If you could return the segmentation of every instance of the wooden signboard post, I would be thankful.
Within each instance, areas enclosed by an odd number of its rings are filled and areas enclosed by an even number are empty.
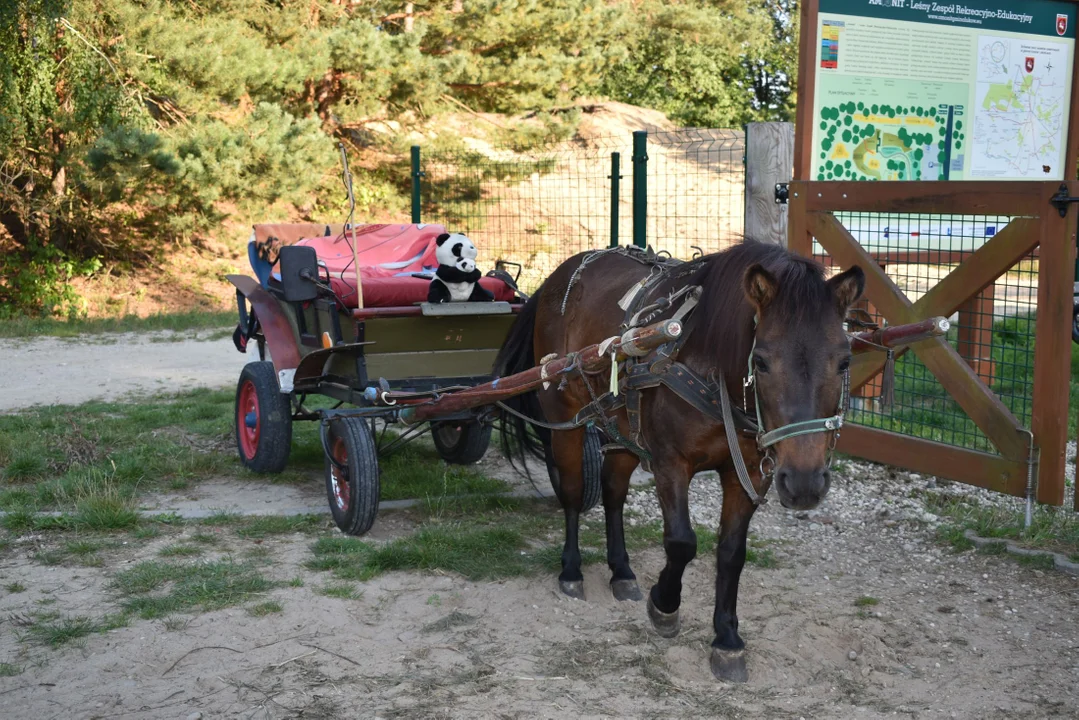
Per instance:
[[[867,273],[866,301],[887,324],[910,323],[935,315],[960,314],[958,350],[943,338],[921,342],[911,349],[997,450],[996,454],[855,425],[844,429],[840,449],[855,455],[1054,504],[1063,503],[1070,367],[1071,290],[1074,277],[1076,219],[1079,209],[1059,200],[1079,195],[1076,170],[1079,159],[1079,74],[1076,70],[1077,0],[967,0],[958,4],[915,0],[807,0],[802,4],[794,183],[789,187],[789,248],[845,267],[859,263]],[[994,283],[1020,261],[1035,253],[1038,259],[1033,397],[1029,429],[990,388],[997,371],[987,350],[992,338]],[[930,263],[955,267],[913,302],[885,272],[886,265]],[[883,353],[865,355],[852,371],[855,388],[871,383],[885,363]],[[881,214],[888,215],[888,229],[880,227]],[[892,233],[881,249],[881,231]]]

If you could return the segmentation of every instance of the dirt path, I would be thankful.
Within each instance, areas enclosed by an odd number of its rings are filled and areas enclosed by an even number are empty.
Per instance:
[[[649,626],[643,603],[616,603],[609,594],[605,566],[586,568],[586,602],[560,596],[553,576],[476,583],[445,573],[394,573],[355,585],[358,599],[329,598],[317,592],[332,576],[305,568],[314,539],[300,534],[258,543],[273,560],[266,572],[278,581],[303,580],[303,587],[279,587],[261,598],[279,601],[282,611],[255,618],[243,607],[158,621],[145,621],[85,639],[85,646],[53,650],[19,643],[19,618],[41,606],[65,616],[101,617],[116,610],[106,568],[42,567],[29,558],[36,542],[30,537],[5,554],[0,571],[4,583],[20,582],[27,590],[0,596],[0,659],[28,668],[18,676],[0,679],[0,716],[44,718],[178,718],[537,717],[954,718],[1075,717],[1079,645],[1074,619],[1077,579],[1023,568],[1000,558],[944,551],[907,524],[824,525],[799,519],[772,506],[759,519],[769,535],[780,532],[788,539],[773,546],[779,568],[746,567],[739,606],[751,677],[744,687],[716,683],[708,669],[714,561],[703,556],[692,564],[685,580],[682,635],[672,641],[659,638]],[[117,550],[106,564],[114,570],[157,555],[175,536]],[[659,548],[635,554],[634,563],[644,588],[654,581],[663,565]],[[408,532],[407,516],[386,514],[376,537]],[[255,547],[253,540],[229,541],[229,555],[241,559]],[[860,597],[874,597],[877,605],[856,607]]]
[[[252,346],[248,357],[237,352],[230,337],[220,337],[221,331],[179,334],[165,331],[139,335],[132,333],[85,336],[77,339],[45,337],[0,343],[0,365],[5,379],[0,393],[0,413],[38,404],[76,404],[97,399],[116,399],[132,393],[172,392],[199,387],[227,387],[235,384],[242,366],[250,359],[257,359],[257,350]]]

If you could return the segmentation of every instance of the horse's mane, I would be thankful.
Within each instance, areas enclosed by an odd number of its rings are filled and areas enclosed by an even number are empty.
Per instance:
[[[771,307],[794,320],[819,313],[830,301],[829,291],[824,281],[824,269],[819,263],[794,254],[777,245],[747,239],[729,249],[706,257],[699,272],[694,275],[692,282],[703,287],[698,307],[687,322],[687,351],[704,356],[728,377],[741,377],[745,374],[754,336],[754,308],[744,293],[744,277],[747,270],[758,263],[772,274],[780,287]]]

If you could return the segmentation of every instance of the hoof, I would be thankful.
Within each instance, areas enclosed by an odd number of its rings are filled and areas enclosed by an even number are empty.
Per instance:
[[[636,580],[632,579],[617,579],[610,582],[613,597],[619,601],[639,601],[644,598]]]
[[[583,601],[585,598],[583,587],[583,581],[568,581],[560,580],[559,585],[562,592],[566,595],[573,598],[578,599]]]
[[[748,673],[746,665],[744,650],[725,650],[713,647],[710,662],[712,673],[717,679],[734,683],[744,683],[748,681]]]
[[[650,595],[647,602],[647,608],[648,616],[651,621],[653,626],[659,635],[665,638],[674,638],[680,633],[680,619],[678,610],[672,613],[665,613],[657,609],[653,603]]]

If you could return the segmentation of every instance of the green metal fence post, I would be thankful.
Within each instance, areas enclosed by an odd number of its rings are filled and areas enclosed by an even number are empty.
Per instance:
[[[411,147],[411,223],[416,224],[421,223],[421,178],[423,174],[421,170],[420,150],[420,146],[415,145]]]
[[[611,180],[611,206],[610,247],[614,248],[619,245],[619,217],[620,173],[620,152],[611,152],[611,175],[609,176]]]
[[[647,187],[647,131],[633,131],[633,241],[634,245],[642,248],[646,247]]]

